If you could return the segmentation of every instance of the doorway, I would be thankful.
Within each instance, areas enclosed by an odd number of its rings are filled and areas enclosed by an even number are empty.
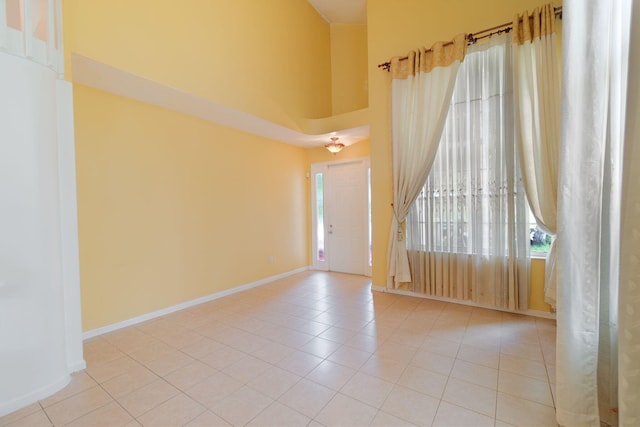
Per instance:
[[[312,232],[313,258],[312,267],[318,270],[331,271],[371,276],[371,270],[370,170],[369,158],[311,164],[312,194]]]

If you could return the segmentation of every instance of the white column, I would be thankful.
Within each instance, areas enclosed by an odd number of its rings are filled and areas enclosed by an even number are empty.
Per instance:
[[[72,92],[67,83],[58,81],[56,71],[27,59],[0,52],[0,135],[0,416],[54,393],[69,382],[69,372],[83,368],[80,326],[79,285],[77,265],[77,230],[75,212],[75,179],[73,160]]]

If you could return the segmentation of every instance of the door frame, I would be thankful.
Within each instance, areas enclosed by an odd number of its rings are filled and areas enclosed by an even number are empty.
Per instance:
[[[325,271],[329,271],[330,262],[329,261],[331,254],[327,252],[328,246],[328,230],[324,228],[324,247],[325,253],[324,260],[318,260],[317,253],[318,237],[316,179],[316,174],[322,173],[325,194],[324,201],[326,207],[327,176],[330,166],[354,163],[361,163],[363,169],[362,173],[366,188],[366,193],[363,199],[364,207],[364,211],[368,213],[365,219],[368,223],[365,241],[361,243],[365,246],[367,256],[370,252],[370,243],[372,239],[371,232],[371,214],[369,209],[371,201],[371,188],[370,157],[357,158],[327,162],[313,163],[310,168],[311,202],[311,218],[312,224],[311,255],[312,257],[311,268],[315,270]],[[365,275],[371,278],[372,272],[372,268],[368,258],[365,262]]]

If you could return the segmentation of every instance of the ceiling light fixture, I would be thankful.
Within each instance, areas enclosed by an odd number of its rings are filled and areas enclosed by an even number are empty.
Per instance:
[[[332,137],[330,138],[332,142],[325,145],[324,147],[330,152],[335,155],[336,154],[342,150],[345,146],[344,144],[337,142],[339,138],[337,137]]]

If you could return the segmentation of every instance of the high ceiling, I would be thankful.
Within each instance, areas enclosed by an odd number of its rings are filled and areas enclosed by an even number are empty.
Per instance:
[[[366,0],[307,0],[329,24],[366,24]]]

